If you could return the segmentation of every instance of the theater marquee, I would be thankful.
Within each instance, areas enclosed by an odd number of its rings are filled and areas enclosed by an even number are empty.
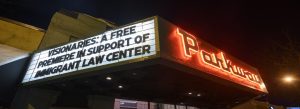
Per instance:
[[[167,21],[158,17],[153,17],[138,22],[105,32],[96,36],[77,41],[39,52],[36,52],[33,56],[28,69],[22,83],[31,83],[31,81],[44,80],[50,79],[56,77],[58,78],[75,74],[89,72],[125,64],[129,63],[142,61],[155,58],[160,60],[153,63],[171,67],[176,69],[181,70],[185,73],[189,73],[209,79],[229,83],[237,83],[234,85],[241,87],[247,87],[263,93],[268,93],[264,83],[257,69],[241,61],[206,42],[200,39],[201,36],[194,36]]]
[[[143,58],[156,55],[156,44],[155,21],[152,17],[152,19],[120,28],[108,31],[98,35],[85,39],[70,43],[54,48],[35,53],[32,58],[28,69],[22,83],[43,79],[66,74],[85,69],[90,68],[99,67],[107,65],[121,62],[128,61],[135,59]]]

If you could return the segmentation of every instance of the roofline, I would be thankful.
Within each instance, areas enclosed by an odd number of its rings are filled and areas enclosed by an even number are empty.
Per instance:
[[[102,18],[98,18],[85,13],[75,11],[65,10],[67,9],[62,9],[57,12],[59,13],[63,13],[61,14],[66,15],[70,17],[77,18],[79,15],[80,14],[90,17],[92,19],[103,22],[104,23],[108,26],[112,28],[114,28],[119,27],[113,22]]]
[[[41,28],[40,28],[27,24],[14,20],[7,18],[1,17],[0,15],[0,20],[15,24],[20,26],[35,30],[42,32],[45,32],[45,30]]]

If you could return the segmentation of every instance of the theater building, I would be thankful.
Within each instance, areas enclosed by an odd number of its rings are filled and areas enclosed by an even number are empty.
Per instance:
[[[65,11],[60,11],[54,15],[48,28],[38,48],[30,54],[20,81],[19,88],[11,104],[11,109],[26,109],[30,108],[35,109],[223,109],[232,108],[242,103],[268,93],[264,83],[257,69],[239,60],[227,53],[202,40],[200,36],[194,35],[175,25],[157,16],[151,17],[121,26],[117,26],[113,23],[105,20],[96,18],[80,13]]]

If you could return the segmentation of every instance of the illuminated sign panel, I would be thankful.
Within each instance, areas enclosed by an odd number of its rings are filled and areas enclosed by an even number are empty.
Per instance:
[[[145,21],[117,29],[116,29],[105,32],[96,36],[70,43],[54,48],[42,51],[34,54],[31,61],[28,69],[22,83],[33,81],[56,76],[81,70],[89,68],[100,67],[105,65],[117,63],[131,60],[140,58],[144,58],[156,55],[156,43],[155,24],[154,18],[150,20]]]
[[[211,74],[234,82],[243,85],[263,92],[267,92],[266,88],[257,70],[237,60],[227,56],[226,55],[225,53],[215,48],[203,41],[198,39],[194,36],[182,30],[182,29],[177,28],[174,30],[176,34],[171,34],[172,38],[174,38],[174,36],[178,39],[177,44],[178,42],[177,46],[173,46],[179,50],[175,50],[180,53],[174,53],[178,57],[185,62],[187,63],[184,64],[191,64],[197,68],[201,69],[201,70]],[[177,41],[172,41],[175,42]]]

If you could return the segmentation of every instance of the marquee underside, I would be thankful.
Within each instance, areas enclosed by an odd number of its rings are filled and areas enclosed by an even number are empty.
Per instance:
[[[160,60],[153,60],[125,65],[112,69],[106,69],[105,71],[93,72],[93,75],[84,77],[45,83],[34,87],[37,87],[60,91],[62,92],[61,97],[65,94],[77,96],[82,95],[84,97],[88,95],[101,95],[119,98],[131,99],[155,102],[192,105],[192,106],[212,108],[223,108],[236,105],[252,98],[258,95],[255,91],[236,84],[232,84],[219,78],[211,77],[205,77],[208,75],[194,75],[200,73],[192,69],[179,68],[184,69],[188,72],[177,70],[178,67],[184,67],[177,64],[162,59]],[[112,78],[112,80],[105,80],[108,76]],[[56,105],[63,105],[64,103],[57,102]],[[84,103],[82,104],[73,104],[83,106],[88,104]],[[118,88],[119,84],[123,86],[123,88]],[[142,65],[144,66],[135,67],[138,65]],[[117,71],[113,69],[121,69]]]

